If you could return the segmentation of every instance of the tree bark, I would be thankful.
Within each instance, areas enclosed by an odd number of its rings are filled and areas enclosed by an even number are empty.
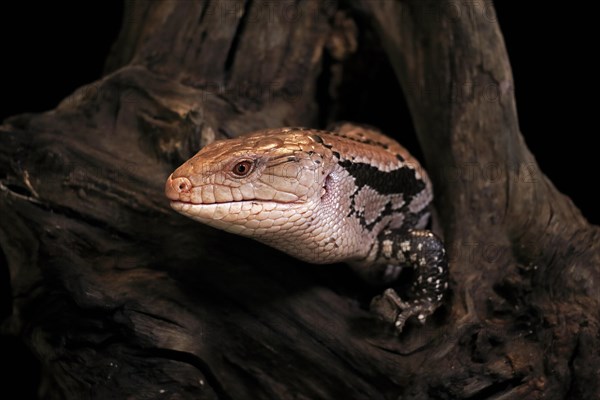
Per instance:
[[[588,224],[568,198],[558,192],[539,169],[519,132],[510,66],[492,5],[480,1],[460,6],[424,0],[323,2],[298,0],[284,3],[247,0],[207,2],[129,2],[122,31],[106,64],[106,76],[78,90],[51,112],[13,116],[0,127],[0,247],[11,278],[12,314],[2,325],[3,331],[21,336],[43,364],[42,398],[223,399],[526,399],[599,398],[600,350],[600,230]],[[425,326],[409,325],[401,336],[367,311],[368,299],[380,290],[361,283],[345,265],[310,266],[255,242],[205,227],[172,212],[162,192],[166,175],[208,142],[262,128],[293,125],[318,126],[349,114],[360,84],[357,79],[388,60],[403,90],[436,194],[436,208],[451,260],[451,289],[448,302]],[[373,109],[386,100],[374,99]]]

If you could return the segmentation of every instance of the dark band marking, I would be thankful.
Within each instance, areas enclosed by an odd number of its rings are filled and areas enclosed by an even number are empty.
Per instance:
[[[380,170],[376,167],[365,163],[353,162],[349,160],[346,160],[337,162],[354,178],[358,190],[367,185],[383,195],[403,194],[404,199],[407,203],[417,194],[424,190],[426,186],[423,180],[416,177],[416,170],[406,167],[402,167],[388,172]]]
[[[374,221],[369,224],[368,225],[364,217],[364,213],[359,214],[361,215],[356,214],[359,218],[361,225],[370,231],[381,221],[386,217],[398,212],[398,210],[393,209],[391,202],[388,201],[385,205],[384,209],[380,213]]]
[[[352,162],[347,160],[337,162],[354,178],[356,187],[355,190],[350,197],[351,201],[348,217],[354,216],[359,219],[361,226],[370,231],[384,218],[395,213],[400,213],[404,214],[406,222],[410,222],[417,221],[416,216],[407,209],[413,197],[427,188],[424,181],[416,177],[416,171],[407,167],[403,167],[389,172],[382,171],[368,164]],[[366,185],[367,186],[382,195],[402,194],[405,203],[398,209],[393,208],[391,202],[387,202],[377,218],[372,223],[367,223],[364,216],[364,211],[357,210],[356,203],[356,197]],[[418,214],[422,214],[422,209]]]

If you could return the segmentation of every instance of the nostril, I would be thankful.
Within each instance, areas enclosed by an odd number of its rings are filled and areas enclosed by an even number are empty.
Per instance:
[[[165,193],[168,198],[175,201],[181,200],[180,195],[189,193],[191,191],[192,187],[191,181],[185,177],[176,177],[178,178],[169,177],[166,184],[165,189]]]
[[[189,191],[191,188],[191,184],[190,180],[184,177],[179,177],[181,178],[175,178],[173,181],[172,186],[174,186],[180,193]]]

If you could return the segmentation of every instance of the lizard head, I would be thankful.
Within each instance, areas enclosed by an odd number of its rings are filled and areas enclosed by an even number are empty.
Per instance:
[[[276,233],[282,229],[289,230],[287,224],[302,223],[311,213],[315,203],[322,197],[332,154],[322,144],[317,135],[307,135],[306,131],[293,128],[285,128],[258,132],[233,139],[216,141],[206,146],[172,173],[166,181],[165,194],[170,200],[173,209],[195,220],[230,232],[253,237]]]

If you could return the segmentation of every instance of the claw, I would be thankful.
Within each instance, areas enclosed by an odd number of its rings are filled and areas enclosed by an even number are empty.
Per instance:
[[[398,333],[401,333],[408,319],[415,316],[421,324],[425,324],[427,317],[433,313],[436,307],[432,304],[426,301],[421,300],[417,300],[411,303],[402,300],[394,289],[388,288],[381,295],[374,298],[371,303],[371,309],[386,321],[393,323]]]

